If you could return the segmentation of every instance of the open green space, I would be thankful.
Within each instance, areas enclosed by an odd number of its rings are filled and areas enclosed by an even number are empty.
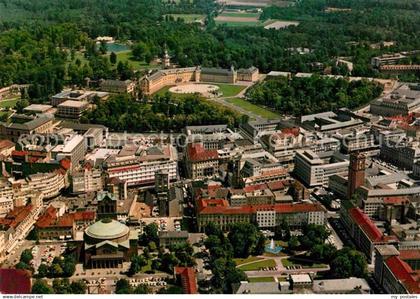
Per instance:
[[[0,103],[0,108],[11,108],[15,107],[16,104],[19,100],[19,98],[13,98],[11,99],[1,100]]]
[[[213,84],[219,87],[219,91],[221,91],[223,97],[228,97],[235,96],[241,92],[246,86],[237,85],[227,84]]]
[[[261,23],[259,22],[247,22],[229,21],[217,21],[216,19],[215,23],[218,25],[225,25],[228,27],[242,27],[257,26],[261,26]]]
[[[260,261],[259,261],[241,266],[239,267],[238,268],[244,271],[250,271],[259,270],[262,268],[272,267],[276,267],[276,264],[274,260],[272,259],[268,259]]]
[[[228,102],[234,105],[244,109],[260,116],[261,117],[269,119],[276,119],[280,117],[279,115],[271,111],[259,106],[253,104],[243,99],[239,98],[234,98],[230,99],[227,99]]]
[[[291,258],[286,258],[288,259],[283,259],[281,260],[282,264],[284,267],[297,266],[302,266],[302,268],[325,268],[328,266],[324,264],[307,261],[299,260]]]
[[[273,282],[276,280],[272,277],[251,277],[247,279],[250,281],[248,282]]]
[[[135,60],[132,55],[132,51],[130,50],[126,50],[128,51],[122,51],[115,53],[117,57],[117,65],[119,61],[125,62],[127,61],[132,68],[135,69],[145,69],[149,67],[149,64],[145,63],[147,62]],[[109,57],[110,53],[109,53],[105,55],[108,57]]]
[[[254,17],[258,18],[260,14],[261,13],[257,13],[241,12],[224,12],[220,15],[222,16],[229,17],[245,17],[250,18]]]
[[[176,20],[179,19],[179,18],[184,20],[184,22],[189,23],[190,23],[203,20],[205,19],[205,15],[199,14],[168,14],[171,16]]]
[[[248,263],[256,261],[262,260],[262,258],[253,256],[251,256],[249,257],[244,259],[240,258],[238,258],[234,259],[235,262],[237,266],[247,263]]]

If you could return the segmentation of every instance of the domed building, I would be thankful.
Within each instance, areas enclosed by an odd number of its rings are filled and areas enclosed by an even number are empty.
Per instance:
[[[122,267],[122,262],[129,262],[132,255],[137,253],[137,249],[138,235],[136,231],[132,231],[125,225],[113,219],[105,218],[89,226],[84,233],[84,262],[86,267],[93,268],[109,268]]]

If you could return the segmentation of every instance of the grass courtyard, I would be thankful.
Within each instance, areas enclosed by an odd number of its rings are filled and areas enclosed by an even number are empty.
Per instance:
[[[240,258],[235,258],[234,260],[237,266],[247,263],[258,261],[262,260],[263,259],[258,257],[252,256],[249,257],[244,259]]]
[[[264,259],[266,260],[257,261],[253,263],[243,265],[238,267],[240,269],[244,271],[254,271],[259,270],[262,268],[272,267],[276,267],[276,264],[274,260],[272,259]]]
[[[239,98],[233,98],[231,99],[227,99],[228,102],[243,109],[251,112],[263,118],[270,119],[277,119],[281,116],[269,110],[259,106],[253,104],[243,99]]]
[[[132,51],[130,50],[126,50],[128,51],[122,51],[115,53],[117,57],[117,63],[115,66],[115,68],[119,61],[125,62],[127,61],[132,68],[136,70],[137,69],[145,69],[149,67],[149,64],[145,63],[147,62],[135,60],[132,55]],[[109,59],[110,54],[109,52],[109,54],[105,54]]]
[[[218,86],[220,91],[222,92],[222,96],[225,97],[230,97],[235,96],[241,92],[242,90],[246,88],[246,86],[239,85],[225,84],[213,84],[217,86]]]
[[[281,261],[283,266],[286,267],[296,266],[300,266],[303,268],[327,268],[327,265],[324,264],[307,261],[299,260],[291,258],[286,258],[288,259],[282,259]]]
[[[0,108],[14,108],[16,104],[19,100],[19,98],[14,98],[10,99],[2,100],[0,102]]]

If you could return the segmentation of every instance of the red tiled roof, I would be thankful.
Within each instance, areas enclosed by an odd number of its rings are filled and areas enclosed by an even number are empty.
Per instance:
[[[3,225],[9,227],[15,228],[30,214],[32,209],[32,205],[31,204],[26,206],[20,207],[16,207],[5,216],[7,217],[1,218],[0,219],[0,225]]]
[[[199,199],[197,203],[198,210],[200,214],[224,214],[228,215],[243,214],[253,214],[258,211],[265,210],[271,210],[281,214],[310,212],[324,211],[321,205],[317,204],[304,203],[292,204],[279,204],[269,205],[271,204],[257,205],[229,206],[227,200],[213,200]]]
[[[56,220],[58,221],[56,223],[54,226],[61,227],[72,227],[74,222],[74,220],[73,216],[69,214],[66,214]]]
[[[399,254],[400,259],[405,260],[420,260],[420,250],[400,250],[400,256]]]
[[[12,156],[18,156],[23,157],[27,155],[29,153],[25,151],[21,151],[15,150],[13,151],[12,152]]]
[[[53,206],[49,206],[44,213],[40,216],[35,225],[39,228],[45,228],[51,226],[57,219],[57,210]]]
[[[198,294],[196,278],[194,268],[190,267],[175,267],[174,269],[175,273],[178,277],[179,274],[181,281],[182,287],[185,294]]]
[[[297,137],[298,136],[300,132],[300,128],[298,127],[293,127],[289,128],[285,128],[281,129],[281,132],[285,134],[295,135],[293,136]]]
[[[187,153],[188,159],[193,162],[197,162],[210,160],[214,160],[218,159],[218,155],[217,150],[205,150],[202,144],[188,144]]]
[[[348,210],[351,217],[357,225],[359,225],[361,228],[372,242],[379,241],[380,241],[384,238],[382,233],[371,220],[371,219],[358,208],[352,208]]]
[[[280,181],[276,181],[268,183],[267,184],[270,190],[273,191],[281,190],[285,188],[285,184],[284,186],[283,181],[279,180]]]
[[[67,158],[63,158],[65,159],[60,160],[60,166],[65,170],[69,170],[71,167],[71,160]]]
[[[420,294],[420,283],[417,279],[417,275],[408,264],[403,261],[397,256],[392,256],[385,261],[386,264],[395,277],[402,283],[411,294]]]
[[[408,204],[411,202],[406,198],[408,197],[386,197],[388,198],[384,198],[383,202],[385,203],[383,204]]]
[[[75,221],[80,221],[85,220],[83,221],[90,220],[94,220],[96,216],[96,215],[95,211],[83,211],[79,212],[76,212],[72,214]]]
[[[0,140],[0,150],[1,150],[15,146],[15,144],[11,141],[7,139],[3,139],[5,140]]]
[[[0,269],[0,294],[31,294],[31,285],[30,276],[29,272],[25,270],[15,269]]]
[[[264,183],[262,184],[251,185],[244,187],[244,191],[248,193],[251,192],[259,190],[263,190],[268,189],[268,188],[267,184]]]

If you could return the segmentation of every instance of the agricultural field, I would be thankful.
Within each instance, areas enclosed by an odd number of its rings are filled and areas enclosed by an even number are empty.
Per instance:
[[[228,7],[238,7],[261,8],[273,5],[281,7],[286,7],[294,4],[295,1],[277,0],[218,0],[219,3],[223,4]]]

